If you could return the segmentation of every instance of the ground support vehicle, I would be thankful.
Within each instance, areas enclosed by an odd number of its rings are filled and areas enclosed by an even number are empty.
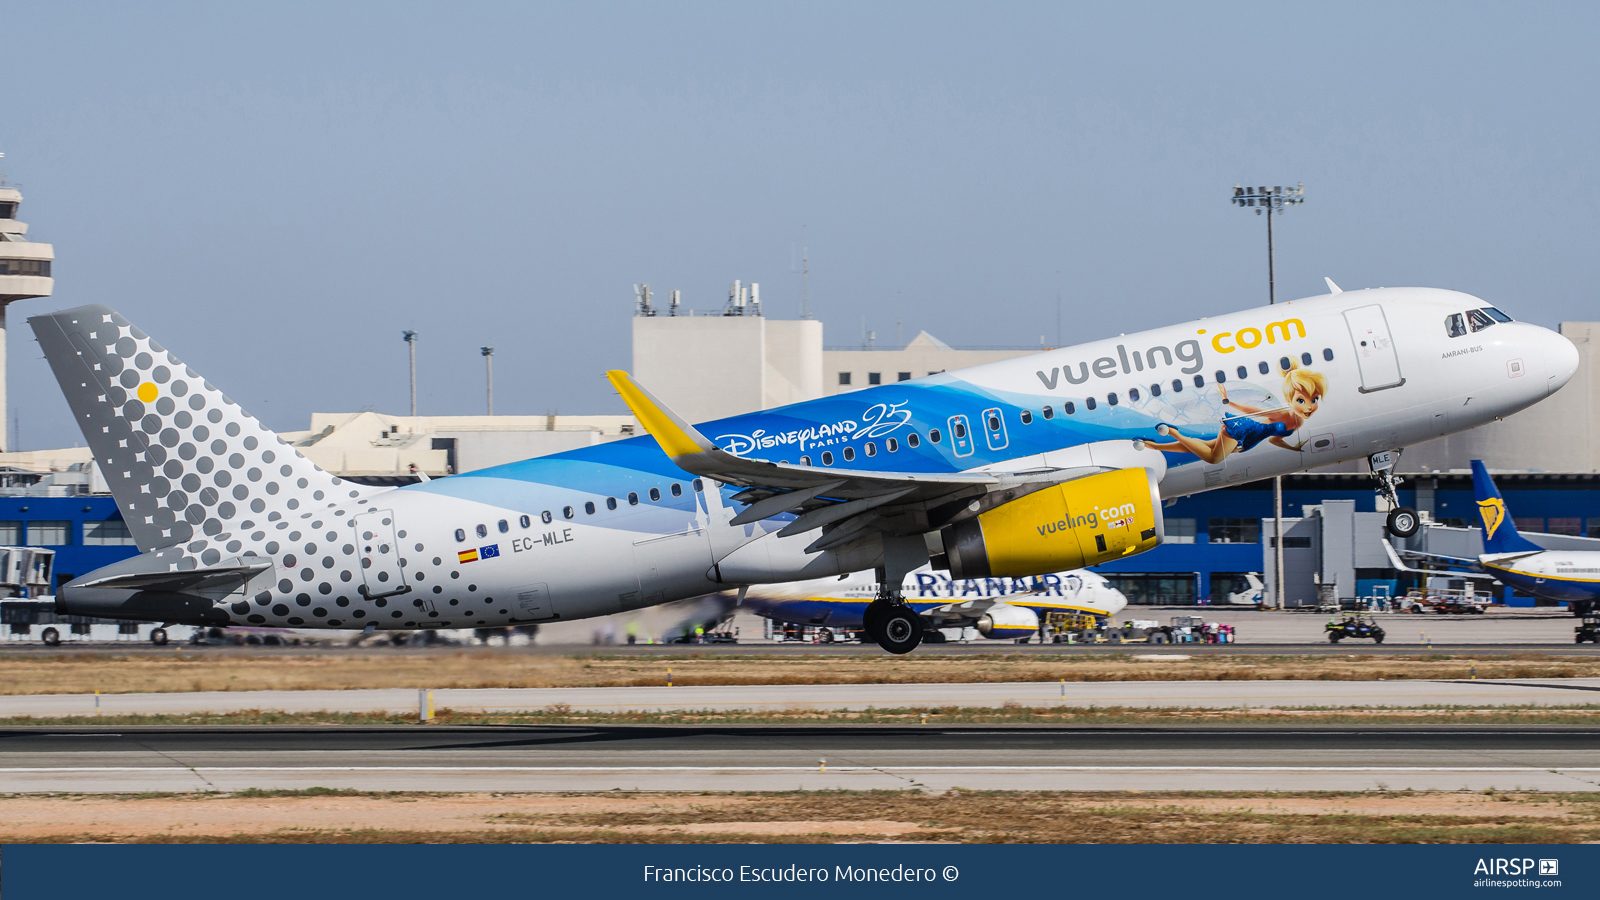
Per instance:
[[[1590,642],[1600,644],[1600,614],[1591,613],[1582,617],[1581,624],[1575,628],[1575,643]]]
[[[1386,632],[1371,618],[1371,616],[1345,616],[1341,621],[1330,621],[1325,627],[1330,643],[1337,643],[1344,639],[1370,639],[1379,644],[1383,642]]]

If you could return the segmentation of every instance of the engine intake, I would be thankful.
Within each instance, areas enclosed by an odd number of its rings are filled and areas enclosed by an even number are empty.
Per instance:
[[[1039,490],[962,521],[944,530],[942,536],[952,578],[1024,577],[1090,566],[1149,550],[1161,543],[1164,535],[1159,487],[1154,474],[1143,468],[1131,468],[1089,476]]]

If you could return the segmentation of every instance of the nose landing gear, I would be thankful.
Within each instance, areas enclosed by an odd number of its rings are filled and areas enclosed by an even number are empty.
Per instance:
[[[1403,480],[1393,472],[1402,454],[1402,448],[1371,454],[1368,460],[1372,475],[1377,483],[1376,492],[1390,503],[1391,508],[1386,521],[1386,527],[1390,534],[1403,538],[1411,537],[1419,530],[1421,521],[1416,509],[1400,505],[1397,489]]]

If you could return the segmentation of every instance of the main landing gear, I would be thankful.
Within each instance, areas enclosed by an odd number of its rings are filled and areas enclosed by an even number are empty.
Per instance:
[[[1391,507],[1386,522],[1388,532],[1396,537],[1407,538],[1419,531],[1421,521],[1416,509],[1400,505],[1398,497],[1398,488],[1403,480],[1393,473],[1402,453],[1401,448],[1373,454],[1368,459],[1372,476],[1378,482],[1376,492],[1388,501]]]
[[[898,655],[909,653],[921,644],[924,626],[919,615],[906,604],[899,590],[895,589],[885,580],[883,570],[879,568],[879,585],[877,597],[866,608],[863,615],[863,625],[867,635],[886,651]]]

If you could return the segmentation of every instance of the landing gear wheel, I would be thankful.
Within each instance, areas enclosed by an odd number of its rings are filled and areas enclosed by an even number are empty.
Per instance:
[[[871,641],[881,643],[881,624],[886,614],[893,608],[891,604],[880,599],[868,604],[863,613],[863,630]]]
[[[157,628],[152,630],[150,637],[151,642],[157,646],[165,646],[168,642],[168,632],[163,628]]]
[[[61,642],[60,633],[56,628],[50,627],[44,629],[41,633],[41,639],[44,644],[48,646],[59,646]]]
[[[1342,636],[1338,633],[1329,633],[1328,638],[1330,643],[1337,644],[1340,640]]]
[[[892,608],[881,615],[879,622],[880,629],[876,641],[885,651],[898,655],[909,653],[921,643],[923,632],[923,624],[919,616],[908,607],[901,606]]]
[[[1389,512],[1386,522],[1387,529],[1392,535],[1403,538],[1407,538],[1415,534],[1420,529],[1420,518],[1414,508],[1401,506],[1393,509]]]

